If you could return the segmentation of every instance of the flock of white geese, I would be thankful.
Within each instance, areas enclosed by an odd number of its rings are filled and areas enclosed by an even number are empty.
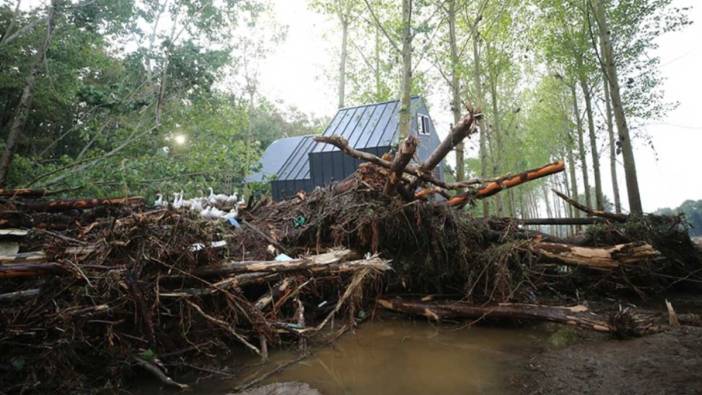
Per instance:
[[[184,199],[184,194],[182,190],[173,194],[173,200],[169,202],[161,193],[156,194],[157,198],[154,203],[154,207],[171,207],[175,209],[188,209],[199,214],[202,218],[210,220],[223,220],[228,221],[232,219],[236,219],[238,215],[238,208],[245,204],[243,197],[239,197],[236,192],[231,195],[223,194],[215,194],[213,188],[209,187],[209,196],[194,197],[189,199]],[[228,211],[223,211],[217,207],[227,207],[234,206]]]

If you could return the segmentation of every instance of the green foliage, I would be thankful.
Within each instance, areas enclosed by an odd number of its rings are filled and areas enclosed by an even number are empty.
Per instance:
[[[10,172],[8,187],[80,188],[76,194],[101,196],[137,194],[150,198],[157,192],[171,193],[183,190],[190,194],[201,193],[209,187],[228,193],[241,188],[245,176],[254,168],[263,148],[281,136],[318,133],[325,120],[312,118],[294,108],[285,109],[264,99],[254,102],[253,95],[236,96],[222,90],[219,85],[225,79],[235,80],[241,71],[236,58],[260,59],[280,36],[279,31],[268,37],[272,41],[232,40],[235,36],[247,37],[267,8],[265,2],[230,0],[223,2],[182,0],[167,2],[156,0],[138,2],[87,1],[60,4],[56,10],[54,35],[35,88],[33,105]],[[5,72],[0,74],[0,107],[5,109],[0,116],[0,145],[6,133],[36,50],[45,36],[45,26],[39,23],[45,9],[14,14],[14,8],[4,4],[0,9],[1,35],[14,19],[15,26],[9,34],[36,21],[35,26],[8,43],[0,43],[0,61]],[[256,74],[247,75],[245,83],[255,85]],[[236,47],[231,42],[255,45]],[[160,122],[156,121],[155,113],[160,112]]]
[[[663,208],[656,211],[655,213],[661,215],[668,215],[683,214],[690,225],[689,234],[692,236],[702,236],[702,200],[687,200],[676,208]]]

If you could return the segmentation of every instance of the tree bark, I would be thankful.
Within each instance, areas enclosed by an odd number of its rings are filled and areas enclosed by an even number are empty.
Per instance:
[[[478,199],[482,199],[493,195],[505,189],[508,189],[533,180],[563,171],[565,166],[563,161],[559,161],[537,168],[526,171],[516,175],[504,177],[496,181],[488,183],[476,192],[469,191],[456,196],[450,199],[447,203],[450,206],[456,206],[467,203],[471,198]]]
[[[623,155],[625,174],[629,204],[629,209],[631,213],[641,215],[643,211],[638,183],[636,167],[632,144],[621,97],[617,68],[615,63],[613,49],[610,37],[610,32],[605,10],[599,0],[591,0],[595,16],[598,22],[600,37],[604,45],[603,51],[604,63],[605,63],[603,72],[609,84],[614,115],[616,122]]]
[[[47,28],[45,37],[32,64],[23,89],[21,97],[11,124],[5,144],[5,148],[0,159],[0,187],[5,186],[12,161],[15,153],[17,142],[24,130],[29,113],[32,105],[36,81],[52,39],[54,27],[54,16],[57,0],[52,0],[48,9],[48,13],[46,21]]]
[[[401,98],[399,116],[399,139],[402,140],[410,135],[411,116],[412,60],[411,54],[412,38],[411,28],[412,12],[412,0],[402,0],[402,63],[401,86]]]

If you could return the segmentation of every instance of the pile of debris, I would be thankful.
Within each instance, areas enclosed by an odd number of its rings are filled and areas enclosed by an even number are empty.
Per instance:
[[[344,318],[357,315],[366,289],[374,286],[379,273],[388,269],[388,261],[375,256],[363,257],[349,249],[335,249],[321,254],[266,261],[266,241],[248,231],[236,231],[228,225],[206,221],[184,210],[162,209],[144,212],[142,199],[43,201],[17,191],[7,191],[2,221],[21,218],[24,226],[32,226],[31,232],[14,236],[22,250],[30,250],[0,257],[0,353],[6,356],[0,369],[3,391],[61,391],[92,390],[107,385],[117,388],[140,367],[171,386],[186,387],[168,376],[199,369],[205,371],[224,363],[236,343],[265,358],[269,345],[279,345],[285,342],[304,342],[323,330],[337,317],[343,317],[336,330],[346,330],[354,323]],[[62,232],[55,231],[59,222],[38,221],[42,218],[71,218],[61,224]]]
[[[382,158],[353,149],[339,137],[316,137],[317,142],[331,144],[364,162],[352,176],[331,186],[281,202],[262,199],[239,211],[237,229],[224,222],[210,222],[185,210],[170,208],[146,210],[142,199],[47,200],[47,191],[0,191],[2,237],[13,239],[0,258],[0,354],[7,356],[0,364],[0,380],[5,391],[93,390],[105,386],[120,388],[126,378],[141,370],[153,374],[165,384],[185,388],[179,381],[194,371],[217,373],[233,348],[244,347],[265,359],[269,347],[296,343],[303,349],[313,340],[334,338],[369,315],[370,306],[437,319],[455,318],[553,321],[616,334],[639,334],[660,330],[659,320],[610,305],[611,315],[596,314],[581,304],[584,299],[606,295],[648,295],[676,286],[700,287],[702,265],[681,218],[646,217],[635,218],[583,209],[593,218],[600,218],[584,237],[564,241],[522,227],[517,219],[474,218],[459,208],[523,183],[564,170],[563,161],[499,179],[447,183],[434,177],[433,170],[453,147],[471,134],[480,115],[470,110],[424,164],[411,163],[418,143],[412,135],[399,144],[397,153]]]

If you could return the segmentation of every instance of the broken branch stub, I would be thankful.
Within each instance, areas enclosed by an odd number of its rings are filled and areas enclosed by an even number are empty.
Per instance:
[[[392,163],[390,168],[391,172],[385,185],[384,192],[387,195],[394,195],[396,192],[396,187],[399,181],[401,180],[404,170],[412,159],[416,151],[417,146],[419,142],[415,136],[410,135],[399,145],[398,150]]]
[[[482,113],[473,111],[471,108],[468,108],[468,112],[451,130],[447,136],[420,167],[421,170],[425,172],[431,172],[448,154],[458,144],[471,134],[478,130],[474,127],[475,121],[482,118]]]

